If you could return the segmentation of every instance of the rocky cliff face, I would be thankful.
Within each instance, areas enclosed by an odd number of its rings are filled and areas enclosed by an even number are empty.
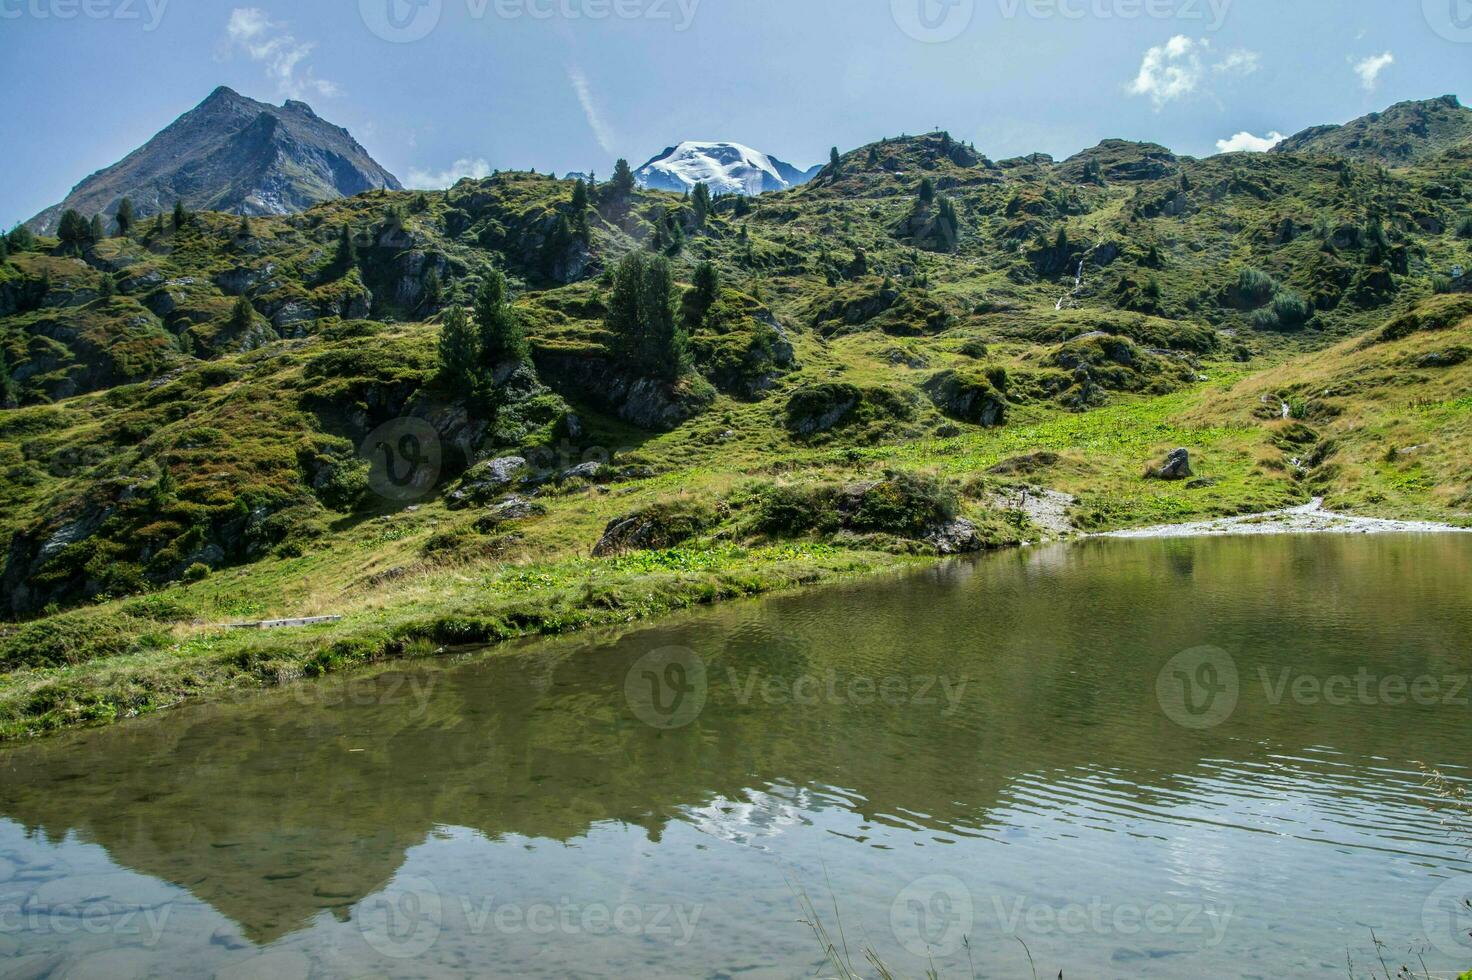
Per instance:
[[[93,214],[113,215],[123,197],[130,197],[138,214],[146,216],[170,210],[178,199],[191,209],[257,215],[296,213],[323,201],[376,189],[402,189],[397,179],[377,164],[346,130],[319,118],[306,103],[290,101],[279,107],[257,102],[223,87],[118,163],[85,179],[60,203],[40,213],[28,223],[36,233],[53,234],[65,209],[75,209],[88,217]]]

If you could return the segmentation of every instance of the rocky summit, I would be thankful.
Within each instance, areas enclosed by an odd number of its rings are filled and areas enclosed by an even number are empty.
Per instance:
[[[306,102],[288,101],[280,107],[258,102],[222,86],[123,160],[86,178],[61,202],[33,217],[27,224],[38,234],[54,234],[66,210],[111,218],[124,198],[130,199],[138,216],[167,212],[178,201],[191,208],[245,215],[294,214],[322,202],[378,189],[400,190],[399,180],[375,162],[347,130],[320,118]]]

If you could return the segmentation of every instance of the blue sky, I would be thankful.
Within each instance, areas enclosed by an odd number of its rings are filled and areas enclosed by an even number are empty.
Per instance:
[[[1186,154],[1206,155],[1239,133],[1238,147],[1323,122],[1343,121],[1403,99],[1472,94],[1472,0],[316,0],[0,0],[0,83],[9,96],[0,124],[4,158],[0,219],[7,226],[61,199],[75,182],[124,155],[223,83],[260,100],[302,99],[353,134],[404,182],[427,185],[498,167],[608,171],[618,155],[638,163],[684,138],[744,142],[801,166],[823,161],[831,145],[848,149],[884,136],[943,127],[995,158],[1039,150],[1062,157],[1109,137],[1155,140]]]

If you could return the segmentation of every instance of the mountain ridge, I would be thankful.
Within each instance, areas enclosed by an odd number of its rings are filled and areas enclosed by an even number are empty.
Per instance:
[[[36,233],[53,234],[65,210],[111,217],[124,197],[130,198],[139,217],[162,213],[181,200],[190,210],[210,210],[249,215],[296,213],[324,201],[376,189],[402,190],[399,180],[377,163],[347,130],[323,119],[305,102],[289,100],[279,107],[245,97],[225,86],[219,86],[204,100],[119,161],[82,179],[60,203],[43,210],[26,223]]]

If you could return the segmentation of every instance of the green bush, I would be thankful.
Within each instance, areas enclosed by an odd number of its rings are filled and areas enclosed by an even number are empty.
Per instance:
[[[182,577],[185,582],[197,582],[208,578],[211,573],[210,567],[203,563],[197,562],[190,565],[183,573]]]

